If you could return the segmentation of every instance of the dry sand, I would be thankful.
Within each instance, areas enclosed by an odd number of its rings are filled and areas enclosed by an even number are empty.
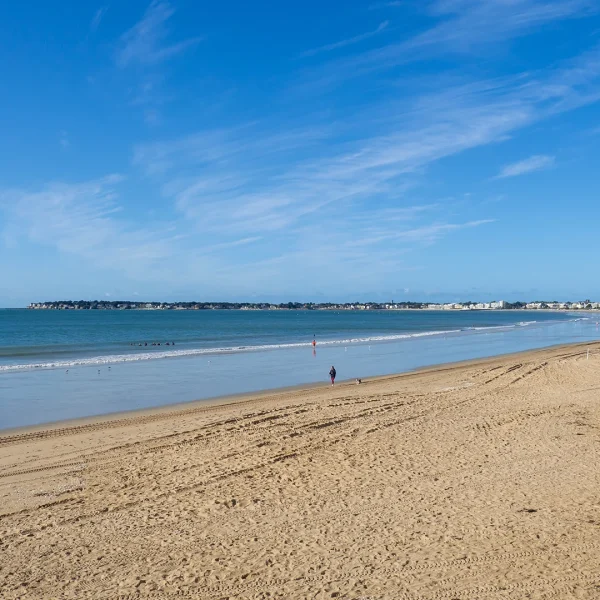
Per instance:
[[[409,599],[600,598],[600,344],[547,350],[352,384],[282,393],[218,406],[194,405],[178,409],[0,437],[0,596],[4,598],[274,598]]]

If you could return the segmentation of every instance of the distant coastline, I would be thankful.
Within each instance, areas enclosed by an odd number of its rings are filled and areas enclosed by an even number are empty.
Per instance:
[[[64,300],[47,302],[31,303],[27,308],[33,310],[262,310],[422,310],[583,310],[600,310],[600,302],[593,302],[589,300],[570,302],[541,301],[512,303],[501,300],[487,303],[481,302],[439,303],[411,302],[387,303],[366,302],[346,303],[306,303],[292,302],[275,304],[271,303],[229,302],[157,302]]]

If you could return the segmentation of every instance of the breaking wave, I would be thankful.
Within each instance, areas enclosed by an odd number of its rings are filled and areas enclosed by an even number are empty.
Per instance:
[[[257,345],[240,345],[227,347],[197,348],[123,354],[110,354],[99,356],[70,358],[18,364],[10,364],[0,365],[0,373],[29,370],[56,369],[83,366],[95,366],[183,357],[230,354],[310,347],[312,342],[302,342],[298,343],[288,343]],[[427,331],[422,332],[349,338],[345,339],[318,341],[318,347],[357,344],[365,344],[419,338],[483,331],[508,330],[518,327],[524,327],[536,324],[538,321],[523,321],[516,324],[474,327],[468,327],[460,329]],[[574,321],[586,319],[585,318],[568,319]]]
[[[310,347],[312,342],[303,342],[301,343],[289,343],[258,345],[243,345],[227,347],[185,349],[156,352],[146,352],[126,354],[114,354],[101,356],[77,358],[24,364],[0,365],[0,372],[15,371],[33,369],[49,369],[66,368],[78,366],[91,366],[133,362],[170,358],[255,352],[306,347]],[[460,333],[460,329],[454,330],[418,332],[417,333],[361,337],[322,341],[318,343],[318,347],[327,346],[373,343]]]

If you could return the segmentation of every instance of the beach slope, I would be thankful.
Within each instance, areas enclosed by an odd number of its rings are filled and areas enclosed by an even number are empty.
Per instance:
[[[600,344],[591,344],[540,351],[351,384],[266,395],[213,406],[199,404],[96,421],[43,428],[0,437],[0,597],[5,598],[244,598],[445,599],[600,598]]]

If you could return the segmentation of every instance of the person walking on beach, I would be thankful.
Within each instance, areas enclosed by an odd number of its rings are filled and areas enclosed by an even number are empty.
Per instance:
[[[336,375],[336,370],[333,364],[329,372],[329,373],[331,380],[331,385],[334,386],[335,379]]]

